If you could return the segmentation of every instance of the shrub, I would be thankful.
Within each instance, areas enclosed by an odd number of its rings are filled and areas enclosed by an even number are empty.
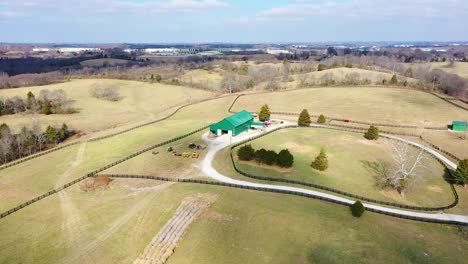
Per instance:
[[[113,86],[95,86],[97,87],[93,87],[89,90],[89,94],[95,98],[110,101],[119,101],[121,98],[119,93],[117,87]]]
[[[365,138],[369,140],[377,140],[379,137],[379,133],[378,128],[372,125],[371,125],[368,130],[364,135]]]
[[[265,161],[266,152],[267,152],[266,150],[262,148],[262,149],[255,151],[255,153],[254,157],[256,161],[256,162],[260,163],[264,163]]]
[[[161,82],[162,78],[161,75],[157,74],[155,77],[156,82],[159,82],[157,83]]]
[[[321,71],[326,70],[326,65],[322,64],[319,64],[317,68],[317,71]]]
[[[265,158],[264,160],[265,164],[269,165],[273,165],[277,163],[278,155],[275,151],[271,150],[267,150],[265,154]]]
[[[278,154],[277,160],[277,164],[278,166],[287,168],[292,167],[294,161],[294,157],[293,156],[289,151],[288,149],[282,149]]]
[[[262,121],[262,122],[270,119],[270,115],[271,115],[269,108],[267,104],[266,104],[262,106],[259,114],[259,120]]]
[[[309,126],[311,122],[311,119],[309,114],[307,110],[305,108],[300,114],[298,120],[298,125],[301,126]]]
[[[251,145],[250,144],[242,146],[238,149],[237,154],[239,159],[245,161],[249,161],[254,159],[255,151]]]
[[[461,160],[456,170],[453,174],[454,180],[456,183],[465,185],[465,187],[468,182],[468,157],[467,159]]]
[[[328,159],[324,149],[321,149],[320,153],[319,154],[316,158],[311,164],[311,167],[317,170],[324,171],[328,168]]]
[[[398,82],[396,74],[394,74],[391,79],[389,83],[394,85],[398,83]]]
[[[350,208],[351,212],[354,217],[361,217],[363,214],[365,210],[365,208],[361,202],[360,201],[356,201]]]
[[[318,118],[317,123],[318,123],[322,124],[326,122],[326,119],[324,115],[322,113]]]

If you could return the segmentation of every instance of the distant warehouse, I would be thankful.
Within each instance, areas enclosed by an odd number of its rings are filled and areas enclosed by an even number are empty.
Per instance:
[[[453,121],[452,126],[452,130],[455,131],[468,131],[468,120],[467,122],[463,121]]]
[[[210,125],[210,132],[218,136],[225,134],[230,134],[228,135],[236,136],[243,132],[248,130],[252,126],[263,126],[263,124],[254,122],[254,116],[246,110],[241,111],[223,119],[220,122]]]

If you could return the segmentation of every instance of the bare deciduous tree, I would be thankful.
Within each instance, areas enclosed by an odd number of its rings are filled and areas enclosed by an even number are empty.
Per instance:
[[[89,91],[90,95],[96,98],[105,100],[110,101],[118,101],[122,99],[118,91],[118,88],[112,85],[99,85],[92,87]]]
[[[415,177],[416,171],[420,168],[425,167],[425,161],[427,158],[426,152],[422,149],[418,149],[416,150],[410,146],[410,145],[400,141],[395,141],[387,140],[386,145],[392,158],[392,162],[391,166],[390,173],[383,175],[387,178],[382,179],[385,183],[398,191],[400,195],[404,196],[404,191],[409,185],[411,179]]]

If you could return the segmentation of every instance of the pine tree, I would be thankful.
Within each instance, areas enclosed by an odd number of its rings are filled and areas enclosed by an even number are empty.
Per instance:
[[[273,165],[277,163],[278,154],[275,151],[271,150],[267,150],[265,154],[265,164],[269,165]]]
[[[242,146],[238,149],[237,153],[239,160],[248,161],[253,160],[255,155],[255,151],[253,148],[250,144]]]
[[[350,210],[351,208],[351,212],[354,217],[361,217],[363,214],[365,210],[365,208],[361,202],[360,201],[356,201],[352,206],[351,204]]]
[[[46,130],[46,133],[48,142],[57,143],[58,139],[59,139],[59,135],[57,131],[54,127],[50,126],[48,126]]]
[[[52,114],[52,106],[50,102],[51,101],[45,101],[42,107],[42,113],[48,115]]]
[[[320,153],[319,154],[316,158],[311,164],[311,167],[317,170],[323,171],[327,169],[328,167],[328,159],[324,149],[321,149]]]
[[[305,108],[300,114],[298,120],[298,125],[301,126],[309,126],[311,123],[311,119],[309,114],[307,110]]]
[[[277,160],[277,164],[278,166],[287,168],[292,167],[294,161],[294,157],[293,156],[289,151],[288,149],[282,149],[278,154]]]
[[[270,119],[270,115],[271,115],[269,107],[266,103],[265,105],[262,106],[259,114],[259,120],[263,122],[264,121],[266,121]]]
[[[467,159],[461,160],[455,172],[453,172],[454,181],[459,184],[463,184],[465,187],[467,183],[468,185],[468,157]]]
[[[318,118],[317,123],[318,123],[322,124],[326,122],[326,119],[324,115],[322,113]]]
[[[394,74],[391,79],[390,82],[390,84],[396,85],[398,82],[398,80],[396,74]]]
[[[266,150],[262,148],[262,149],[255,151],[254,157],[257,163],[265,163]]]
[[[30,110],[36,110],[34,109],[36,106],[36,100],[34,95],[30,90],[27,94],[27,103],[26,108]]]
[[[379,137],[379,133],[378,128],[372,125],[371,125],[368,130],[364,135],[365,138],[369,140],[377,140]]]

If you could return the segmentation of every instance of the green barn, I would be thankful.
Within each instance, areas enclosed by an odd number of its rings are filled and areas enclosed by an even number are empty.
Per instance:
[[[461,121],[453,121],[452,126],[452,130],[455,131],[468,131],[468,120],[467,122]]]
[[[214,134],[219,136],[223,134],[229,134],[233,136],[236,136],[243,132],[247,130],[252,126],[254,122],[254,118],[252,114],[245,110],[241,111],[223,119],[220,122],[210,125],[210,131]]]

